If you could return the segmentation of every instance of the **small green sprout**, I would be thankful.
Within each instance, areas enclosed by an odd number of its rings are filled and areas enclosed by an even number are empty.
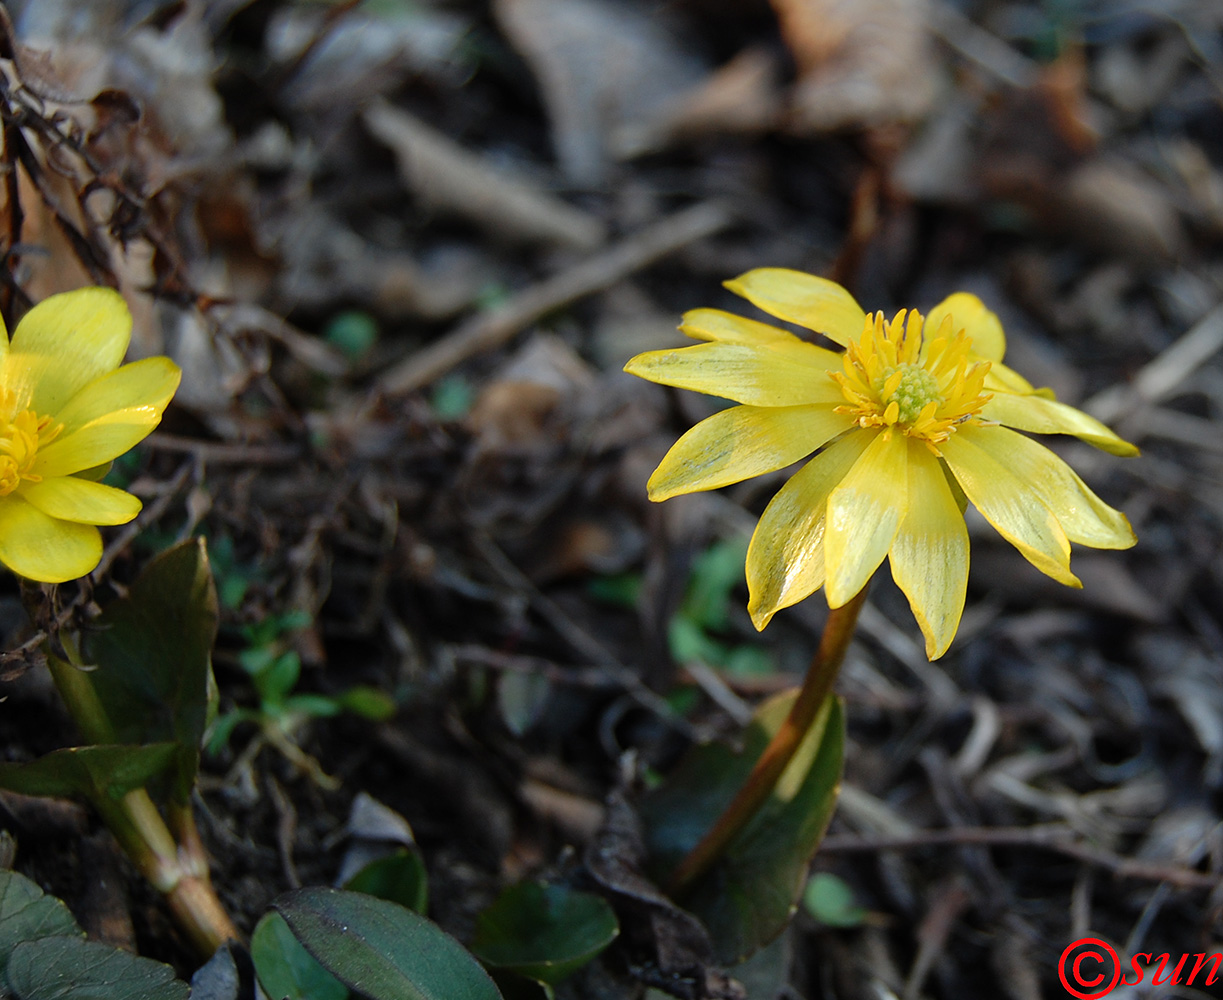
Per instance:
[[[354,686],[337,695],[294,693],[301,676],[302,663],[299,654],[288,646],[291,634],[311,624],[310,614],[301,610],[291,610],[243,627],[242,634],[247,644],[236,659],[250,677],[260,701],[257,708],[234,708],[219,715],[211,724],[205,738],[206,752],[215,756],[225,748],[238,725],[245,722],[254,723],[260,732],[245,754],[252,755],[263,745],[271,745],[323,788],[336,788],[335,779],[325,773],[318,761],[301,749],[296,737],[303,726],[314,719],[331,717],[345,711],[376,721],[383,721],[395,713],[395,703],[389,696],[369,686]]]

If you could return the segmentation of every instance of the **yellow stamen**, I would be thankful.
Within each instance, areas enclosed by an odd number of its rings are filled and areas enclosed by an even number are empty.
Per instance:
[[[951,316],[945,318],[932,340],[923,337],[923,317],[919,312],[902,310],[888,323],[881,312],[867,317],[861,337],[848,345],[843,361],[844,373],[829,373],[841,388],[847,404],[837,407],[837,412],[852,414],[861,428],[896,426],[906,435],[923,441],[937,455],[937,444],[947,440],[961,424],[980,421],[977,415],[992,395],[983,392],[984,379],[990,367],[989,361],[969,362],[971,342],[963,330],[954,333]]]
[[[8,495],[18,488],[22,481],[39,482],[41,477],[31,472],[39,446],[49,443],[63,430],[63,424],[54,424],[49,416],[40,417],[31,409],[18,409],[19,404],[10,391],[0,390],[0,496]]]

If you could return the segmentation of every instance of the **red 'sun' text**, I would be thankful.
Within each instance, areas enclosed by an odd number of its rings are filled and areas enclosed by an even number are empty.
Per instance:
[[[1099,938],[1082,938],[1069,944],[1061,955],[1058,965],[1059,978],[1067,992],[1081,1000],[1096,1000],[1107,996],[1119,985],[1134,986],[1146,982],[1155,985],[1211,985],[1218,979],[1223,957],[1221,953],[1186,953],[1176,957],[1166,953],[1136,952],[1124,967],[1114,948]]]

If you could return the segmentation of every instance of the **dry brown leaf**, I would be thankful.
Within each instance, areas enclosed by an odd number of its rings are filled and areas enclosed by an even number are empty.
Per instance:
[[[605,238],[601,221],[538,189],[491,166],[412,115],[380,101],[367,108],[363,120],[372,133],[394,151],[404,181],[429,209],[460,215],[489,230],[497,238],[513,242],[542,242],[590,250]]]
[[[336,18],[335,7],[327,5],[281,4],[269,19],[266,40],[269,58],[283,66],[297,66],[282,92],[285,102],[297,111],[353,113],[372,94],[392,93],[410,75],[419,74],[435,78],[444,77],[456,58],[456,50],[469,29],[468,19],[421,4],[358,5]]]
[[[777,68],[775,58],[762,48],[750,48],[740,53],[695,87],[678,95],[664,107],[654,119],[621,129],[615,138],[615,154],[626,158],[654,151],[682,142],[719,134],[755,134],[767,131],[776,125],[781,111],[781,96],[777,88]]]
[[[801,132],[821,132],[840,128],[867,127],[919,120],[930,109],[935,94],[936,70],[932,44],[927,0],[772,0],[783,34],[798,67],[799,77],[792,99],[791,126]]]
[[[574,183],[595,184],[603,179],[609,160],[639,147],[641,130],[651,128],[672,101],[699,84],[707,74],[703,65],[653,17],[630,0],[497,0],[493,8],[502,30],[530,64],[538,82],[551,121],[554,147],[565,175]]]

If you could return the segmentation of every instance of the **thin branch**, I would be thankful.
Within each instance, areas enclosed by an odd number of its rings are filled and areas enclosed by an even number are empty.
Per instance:
[[[405,394],[425,386],[465,360],[498,347],[510,340],[515,334],[548,313],[564,307],[585,296],[608,287],[683,247],[726,228],[734,220],[730,211],[715,202],[702,202],[669,216],[552,277],[519,292],[501,307],[467,320],[437,342],[408,357],[381,376],[378,387],[384,395]]]
[[[1107,870],[1118,877],[1168,883],[1183,889],[1216,889],[1223,881],[1223,873],[1203,872],[1181,866],[1128,858],[1111,851],[1094,847],[1076,839],[1071,828],[1060,826],[1029,827],[968,827],[938,830],[925,830],[903,835],[830,835],[825,838],[819,849],[822,854],[916,850],[931,847],[973,845],[1031,848],[1050,850]]]

